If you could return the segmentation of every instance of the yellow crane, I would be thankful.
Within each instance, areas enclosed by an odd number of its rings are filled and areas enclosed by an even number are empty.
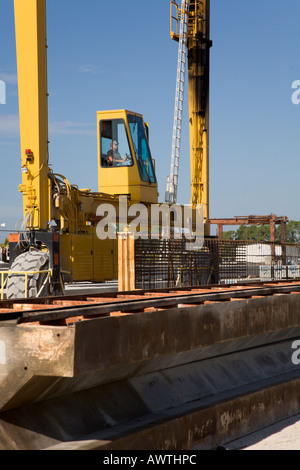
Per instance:
[[[170,26],[171,38],[179,42],[174,120],[170,176],[168,178],[166,192],[166,203],[176,203],[177,199],[178,179],[183,106],[183,96],[185,76],[186,55],[188,62],[189,113],[190,135],[191,197],[191,206],[203,205],[204,211],[205,234],[210,236],[209,217],[209,87],[210,65],[210,49],[212,45],[210,38],[210,0],[182,0],[180,4],[173,0],[169,3],[171,8],[170,19]]]
[[[47,65],[46,0],[14,0],[19,97],[20,132],[22,169],[22,182],[19,189],[23,196],[24,218],[20,234],[10,234],[10,272],[7,283],[7,294],[8,298],[58,294],[63,291],[62,272],[66,281],[101,281],[117,278],[117,244],[115,239],[100,240],[95,230],[99,219],[97,212],[98,204],[111,204],[118,210],[120,196],[127,196],[129,205],[141,202],[147,206],[158,203],[157,180],[148,140],[148,129],[141,114],[126,110],[101,111],[97,112],[98,158],[98,192],[91,192],[89,188],[80,189],[77,185],[71,184],[66,177],[56,174],[49,165]],[[191,0],[188,14],[189,96],[190,108],[192,192],[192,204],[204,203],[206,207],[206,223],[208,218],[208,52],[210,44],[208,40],[209,1]],[[117,154],[122,156],[117,163]]]

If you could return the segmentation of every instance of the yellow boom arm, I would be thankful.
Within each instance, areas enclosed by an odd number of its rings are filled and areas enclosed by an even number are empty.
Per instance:
[[[204,217],[205,221],[206,235],[209,235],[209,48],[211,47],[210,34],[210,0],[192,0],[190,3],[190,10],[188,32],[188,72],[189,94],[190,149],[191,171],[191,205],[204,204]]]
[[[203,205],[204,209],[205,235],[210,235],[209,220],[209,69],[210,55],[209,50],[212,44],[210,40],[210,0],[190,0],[188,14],[187,44],[188,64],[189,106],[190,142],[191,187],[191,204],[194,208],[197,205]],[[171,0],[171,38],[178,41],[179,39],[179,19],[184,13],[180,8],[176,0]],[[176,31],[173,31],[173,21],[175,19]],[[172,16],[174,7],[176,8],[176,16]]]
[[[20,129],[22,169],[22,183],[19,188],[23,195],[24,220],[27,219],[27,228],[46,230],[51,219],[50,188],[50,181],[47,176],[49,171],[48,164],[48,133],[47,100],[46,18],[46,9],[45,0],[14,0],[15,22],[17,53]]]

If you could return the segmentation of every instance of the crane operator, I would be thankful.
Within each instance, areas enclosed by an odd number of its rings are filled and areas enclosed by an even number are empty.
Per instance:
[[[128,165],[128,157],[126,154],[124,158],[122,158],[118,150],[118,145],[119,145],[117,141],[112,141],[111,145],[111,149],[107,152],[107,162],[108,166],[122,166],[122,164]]]

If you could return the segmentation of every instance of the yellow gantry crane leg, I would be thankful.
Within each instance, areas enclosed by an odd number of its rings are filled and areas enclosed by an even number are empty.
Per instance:
[[[14,0],[18,81],[21,150],[22,168],[22,182],[20,189],[23,195],[24,219],[27,219],[26,228],[46,230],[50,219],[50,181],[47,176],[49,171],[48,164],[48,120],[47,97],[46,10],[46,0]]]
[[[185,13],[188,17],[188,22],[186,36],[186,44],[188,60],[189,115],[190,139],[191,192],[191,207],[202,206],[204,210],[204,218],[205,236],[210,236],[209,211],[209,88],[210,66],[210,48],[212,44],[210,37],[210,0],[181,0],[181,7],[176,0],[171,0],[170,6],[171,10],[170,20],[171,28],[171,38],[180,42],[179,24],[183,21]],[[173,203],[172,197],[176,198],[177,188],[173,188],[178,178],[179,157],[178,155],[174,170],[175,178],[168,177],[166,195],[166,202]],[[182,111],[182,103],[177,103],[178,110]],[[173,32],[173,19],[176,27]],[[173,14],[174,6],[176,13],[175,17]],[[173,153],[171,162],[173,165]]]
[[[209,216],[209,84],[210,50],[212,43],[210,40],[210,0],[191,0],[190,4],[188,30],[188,68],[189,104],[190,144],[191,180],[191,201],[192,207],[202,203],[204,209],[205,235],[210,235]]]

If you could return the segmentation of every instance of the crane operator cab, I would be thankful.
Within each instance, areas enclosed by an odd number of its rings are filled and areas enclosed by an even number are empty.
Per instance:
[[[102,111],[97,113],[98,135],[98,191],[104,193],[115,195],[127,195],[130,199],[132,203],[142,202],[147,203],[158,203],[157,182],[155,172],[154,162],[152,159],[148,139],[148,130],[143,120],[143,116],[126,110],[118,110],[116,111]]]

